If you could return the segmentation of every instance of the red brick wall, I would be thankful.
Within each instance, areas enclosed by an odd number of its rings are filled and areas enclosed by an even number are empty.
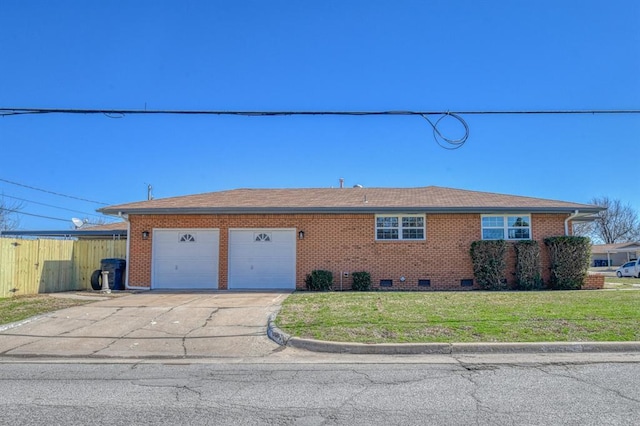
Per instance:
[[[335,290],[340,288],[341,272],[368,271],[371,275],[374,288],[379,288],[380,279],[393,279],[391,290],[464,290],[478,287],[461,287],[460,279],[474,279],[469,251],[472,242],[481,238],[480,214],[427,214],[426,219],[426,240],[417,242],[393,241],[375,241],[375,219],[373,214],[293,214],[282,215],[131,215],[129,278],[129,286],[149,287],[151,282],[151,258],[152,236],[147,240],[142,240],[142,231],[151,231],[155,228],[216,228],[220,230],[219,266],[219,289],[226,289],[228,280],[228,228],[292,228],[305,231],[305,238],[297,241],[297,263],[296,282],[298,288],[304,288],[304,277],[314,269],[326,269],[334,272]],[[532,214],[532,237],[541,243],[543,275],[548,280],[549,260],[542,240],[546,237],[564,234],[565,214]],[[515,258],[512,253],[509,258],[509,270],[507,277],[512,280]],[[431,279],[431,287],[418,287],[418,279]],[[350,289],[351,276],[343,281],[343,289]],[[400,281],[401,276],[405,276],[405,282]]]
[[[587,275],[583,284],[582,289],[590,290],[597,289],[604,289],[605,276],[600,274],[590,274]]]

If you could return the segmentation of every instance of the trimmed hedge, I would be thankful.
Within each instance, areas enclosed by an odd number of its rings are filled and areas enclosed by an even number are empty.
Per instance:
[[[551,262],[550,270],[550,284],[553,289],[564,290],[571,290],[580,289],[584,282],[588,272],[591,246],[589,238],[576,236],[560,236],[545,238],[544,242],[548,248]]]
[[[360,272],[352,272],[352,278],[353,282],[352,285],[352,289],[356,291],[366,291],[370,290],[371,284],[371,277],[369,273],[364,271]]]
[[[516,289],[521,290],[539,290],[543,288],[544,284],[541,273],[541,263],[539,242],[532,240],[523,240],[515,243],[514,246],[516,257]]]
[[[333,284],[333,275],[331,271],[321,270],[313,270],[311,274],[307,274],[305,281],[306,286],[308,290],[315,291],[326,291],[330,290]]]
[[[505,277],[506,263],[505,256],[507,252],[507,243],[503,240],[482,240],[478,241],[474,241],[471,245],[470,253],[473,265],[474,276],[476,281],[483,289],[490,290],[503,290],[507,289],[507,282]]]

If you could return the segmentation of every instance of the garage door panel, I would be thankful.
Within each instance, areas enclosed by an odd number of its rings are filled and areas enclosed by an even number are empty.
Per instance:
[[[182,274],[170,274],[164,275],[155,281],[154,286],[155,289],[215,289],[216,287],[212,281],[210,275],[193,274],[187,275]]]
[[[258,230],[231,230],[229,236],[229,288],[264,289],[295,289],[295,259],[296,255],[295,242],[296,229],[260,229]]]
[[[294,271],[293,267],[286,267],[280,263],[280,259],[273,257],[269,259],[255,259],[254,261],[246,263],[239,266],[245,266],[246,271],[255,271],[260,274],[281,275],[285,275]]]
[[[203,262],[193,259],[185,259],[181,260],[165,259],[167,260],[158,262],[156,271],[163,275],[168,274],[180,275],[185,274],[190,274],[211,275],[217,272],[217,269],[213,263],[214,262]]]
[[[218,268],[219,230],[207,229],[176,229],[168,230],[154,230],[153,239],[153,267],[152,288],[181,289],[216,289],[218,285]]]

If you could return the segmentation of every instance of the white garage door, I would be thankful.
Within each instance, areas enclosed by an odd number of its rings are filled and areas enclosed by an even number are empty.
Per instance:
[[[228,289],[295,289],[296,229],[231,229],[229,233],[229,276]]]
[[[218,289],[218,281],[219,229],[155,229],[153,233],[152,288],[157,289]]]

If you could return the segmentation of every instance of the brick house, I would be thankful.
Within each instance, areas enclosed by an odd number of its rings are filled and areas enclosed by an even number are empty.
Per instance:
[[[572,221],[585,220],[603,209],[593,205],[429,186],[417,188],[245,189],[232,190],[115,205],[100,209],[102,213],[122,216],[129,223],[127,289],[303,289],[305,276],[315,269],[331,270],[334,275],[334,289],[350,289],[352,271],[366,271],[371,273],[373,288],[412,290],[460,290],[476,288],[469,251],[472,242],[479,239],[534,240],[541,242],[545,237],[570,234]],[[548,281],[548,259],[546,251],[542,250],[543,276]]]

